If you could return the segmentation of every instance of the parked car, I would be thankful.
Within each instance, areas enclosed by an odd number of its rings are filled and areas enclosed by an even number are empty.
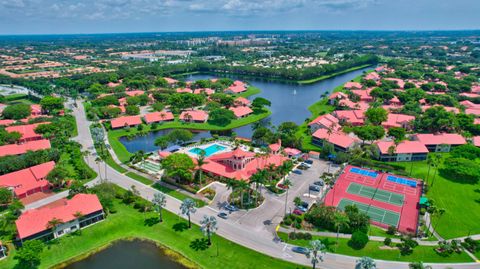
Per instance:
[[[307,170],[308,168],[308,167],[303,165],[299,165],[297,168],[301,170]]]
[[[303,212],[307,212],[308,210],[308,209],[302,206],[297,206],[296,209],[298,209],[302,211]]]
[[[240,210],[235,206],[230,204],[227,204],[224,208],[229,211],[232,212]]]
[[[316,185],[310,185],[309,188],[310,191],[320,192],[320,187]]]
[[[302,173],[302,171],[298,170],[293,170],[292,172],[296,174],[301,175]]]
[[[305,162],[301,163],[302,166],[305,166],[309,168],[311,167],[311,164],[309,164]]]
[[[309,253],[309,249],[308,248],[295,246],[294,248],[293,246],[291,250],[296,253],[303,254],[307,254]]]
[[[324,186],[324,182],[322,181],[317,181],[312,184],[319,186]]]
[[[304,162],[311,165],[312,163],[313,165],[313,161],[311,160],[305,160]]]
[[[220,212],[217,216],[220,218],[224,219],[228,219],[228,214],[224,212]]]
[[[293,214],[298,215],[302,215],[304,212],[298,209],[294,209],[296,210],[293,210]]]
[[[305,208],[308,208],[309,207],[309,203],[308,203],[304,201],[302,201],[302,203],[300,205]]]

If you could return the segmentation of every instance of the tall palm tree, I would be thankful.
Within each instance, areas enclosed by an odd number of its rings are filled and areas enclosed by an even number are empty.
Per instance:
[[[349,225],[349,218],[343,212],[337,211],[334,214],[334,220],[333,218],[334,223],[334,227],[335,227],[337,231],[336,244],[336,250],[338,246],[339,234],[340,230],[348,227]]]
[[[211,235],[215,233],[218,228],[217,221],[215,217],[213,216],[206,216],[206,214],[200,222],[201,226],[201,230],[208,239],[208,245],[211,245]]]
[[[194,200],[190,198],[186,198],[182,203],[180,207],[181,212],[182,214],[187,216],[188,218],[188,223],[190,229],[191,227],[191,214],[195,213],[196,211],[196,204]]]
[[[430,175],[430,171],[434,161],[433,160],[432,156],[434,156],[430,154],[428,155],[427,156],[427,160],[426,160],[428,168],[426,180],[425,184],[428,186],[428,180]]]
[[[60,219],[53,217],[55,218],[53,218],[49,221],[48,222],[46,227],[47,229],[51,229],[53,232],[55,229],[55,228],[64,223],[63,222],[61,219]]]
[[[103,160],[99,157],[98,156],[95,160],[96,164],[97,163],[99,175],[100,176],[100,180],[102,180],[102,177],[100,167],[100,162]]]
[[[238,181],[234,179],[227,179],[226,184],[227,190],[232,190],[232,194],[233,194],[238,185]]]
[[[438,168],[441,162],[442,156],[440,154],[436,153],[434,153],[432,157],[432,164],[435,169],[433,177],[431,186],[433,187],[435,181],[436,175],[438,171]]]
[[[356,269],[376,269],[376,264],[374,260],[372,258],[364,256],[360,259],[356,261]]]
[[[249,182],[253,184],[254,182],[255,186],[256,195],[255,198],[255,204],[257,205],[259,193],[258,191],[260,184],[262,184],[264,183],[264,179],[260,172],[257,169],[257,172],[250,177],[250,181]]]
[[[312,240],[314,241],[310,241],[310,243],[309,252],[306,254],[307,258],[311,258],[312,268],[314,269],[317,267],[316,266],[319,262],[323,262],[323,257],[325,254],[326,246],[319,240]]]
[[[159,222],[163,222],[162,211],[162,210],[166,205],[166,195],[162,193],[156,193],[155,192],[154,197],[152,200],[153,207],[155,211],[159,213]]]
[[[285,216],[287,213],[287,207],[288,197],[289,189],[292,185],[292,182],[287,178],[285,178],[283,182],[283,186],[284,185],[286,189],[285,206]]]
[[[79,222],[84,218],[84,214],[80,211],[76,211],[73,215]],[[80,228],[79,231],[81,235],[82,230]]]
[[[246,181],[242,180],[239,180],[238,183],[237,187],[240,191],[241,201],[240,200],[241,204],[240,202],[241,207],[244,208],[244,192],[249,189],[249,185]]]
[[[202,185],[202,179],[203,173],[202,166],[208,163],[208,162],[205,161],[206,152],[204,150],[200,150],[198,157],[197,162],[199,177],[199,184]]]
[[[433,229],[436,230],[437,227],[439,222],[440,222],[441,217],[445,214],[446,210],[443,208],[438,208],[437,213],[436,211],[436,215],[438,215],[438,219]]]

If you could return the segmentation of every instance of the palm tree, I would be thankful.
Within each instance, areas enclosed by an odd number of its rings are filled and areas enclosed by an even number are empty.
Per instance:
[[[442,158],[440,154],[436,153],[434,153],[432,157],[432,164],[435,169],[433,177],[431,186],[433,187],[435,180],[438,169],[439,166]]]
[[[162,210],[166,205],[166,195],[162,193],[155,193],[152,202],[154,210],[159,213],[159,222],[163,222],[162,211]]]
[[[47,229],[51,229],[52,231],[57,227],[63,223],[64,222],[60,219],[53,217],[55,218],[53,218],[49,221],[48,222],[46,227]]]
[[[208,163],[208,162],[205,161],[206,152],[204,150],[200,150],[198,157],[197,162],[199,177],[199,182],[200,186],[202,183],[202,174],[203,176],[202,166]]]
[[[338,211],[334,213],[334,227],[335,227],[337,231],[336,244],[336,250],[338,246],[339,235],[340,229],[343,229],[348,227],[349,225],[349,218],[343,213]]]
[[[194,200],[190,198],[186,198],[182,203],[180,207],[181,212],[182,214],[187,216],[188,218],[189,229],[190,227],[191,229],[191,214],[195,213],[196,211],[196,204]]]
[[[289,188],[292,186],[292,182],[287,178],[285,178],[283,182],[284,187],[285,185],[286,190],[285,207],[285,216],[287,213],[287,206],[288,196]]]
[[[83,219],[84,215],[81,211],[76,211],[73,215],[79,222]],[[83,230],[79,229],[80,233],[81,233],[81,231]]]
[[[436,212],[437,216],[438,214],[438,219],[436,224],[435,225],[433,229],[436,230],[436,226],[437,228],[439,221],[440,223],[440,218],[445,214],[446,210],[443,208],[439,208]],[[433,220],[429,221],[432,222],[432,221]]]
[[[374,260],[372,258],[364,256],[359,260],[356,261],[356,269],[376,269],[376,264]]]
[[[309,252],[306,254],[307,258],[311,258],[312,268],[314,269],[316,268],[316,264],[320,262],[323,262],[323,256],[325,253],[326,246],[319,240],[312,240],[314,241],[310,241],[310,243]]]
[[[243,206],[244,200],[244,194],[245,190],[248,190],[250,186],[249,185],[245,180],[241,180],[236,184],[238,184],[237,187],[240,191],[241,200],[240,203],[241,207],[244,208],[244,204]]]
[[[208,245],[211,245],[211,236],[218,228],[217,221],[215,217],[213,216],[206,216],[206,215],[202,218],[204,219],[200,221],[201,226],[201,230],[208,239]]]
[[[103,160],[99,157],[98,156],[95,160],[95,162],[96,162],[98,166],[98,170],[100,178],[101,181],[102,179],[102,177],[100,167],[100,162]]]
[[[232,195],[233,193],[234,192],[238,185],[238,181],[233,179],[227,179],[226,185],[227,189],[228,190],[232,189]]]
[[[259,193],[258,191],[260,184],[263,184],[264,182],[264,178],[261,173],[260,174],[258,170],[257,169],[257,173],[253,174],[250,178],[250,180],[249,182],[253,184],[254,182],[255,184],[255,189],[256,193],[255,200],[255,204],[257,205]]]
[[[434,163],[432,156],[434,155],[427,155],[427,160],[426,160],[428,167],[427,175],[425,184],[428,186],[428,181],[430,173],[431,168],[433,165],[433,161]]]

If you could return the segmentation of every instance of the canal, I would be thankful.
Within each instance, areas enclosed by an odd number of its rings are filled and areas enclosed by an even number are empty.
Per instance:
[[[153,243],[139,240],[132,241],[120,241],[115,243],[111,246],[85,259],[67,266],[66,269],[130,269],[134,268],[151,269],[156,269],[160,268],[165,269],[185,269],[186,267],[174,261],[164,254],[164,252]]]
[[[345,83],[362,74],[363,72],[372,69],[369,67],[361,69],[320,81],[313,84],[303,85],[261,80],[256,78],[243,78],[239,76],[231,76],[230,78],[246,81],[253,86],[258,87],[262,93],[248,97],[252,100],[256,97],[262,97],[270,100],[272,104],[270,109],[272,113],[267,120],[274,125],[278,125],[282,122],[291,121],[301,125],[310,115],[309,106],[321,99],[321,95],[327,92],[331,92],[334,88]],[[157,150],[159,148],[154,145],[154,139],[165,132],[156,132],[146,136],[138,137],[131,140],[121,137],[120,142],[126,147],[129,152],[135,152],[142,149],[146,152]],[[251,138],[252,132],[251,125],[246,125],[233,130],[239,137]],[[219,76],[195,74],[185,77],[185,80],[190,81],[214,78]],[[198,140],[201,138],[210,136],[209,132],[204,132],[195,134],[194,140]]]

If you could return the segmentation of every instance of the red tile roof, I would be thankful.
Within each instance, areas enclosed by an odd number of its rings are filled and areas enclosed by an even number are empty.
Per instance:
[[[385,128],[398,127],[403,127],[411,122],[415,120],[415,117],[410,115],[400,114],[389,113],[388,116],[387,121],[383,122],[382,121],[382,126],[387,127]]]
[[[35,128],[42,123],[37,123],[35,124],[22,125],[10,126],[4,129],[9,132],[18,132],[22,135],[21,140],[26,141],[37,140],[42,138],[42,135],[40,134],[35,133]],[[48,123],[43,123],[46,124]]]
[[[364,110],[337,110],[333,112],[333,115],[337,117],[339,120],[343,120],[354,125],[363,125],[365,120]]]
[[[473,115],[476,116],[480,116],[480,109],[474,108],[469,108],[465,109],[465,114]]]
[[[140,116],[123,116],[111,120],[111,125],[113,129],[118,128],[122,128],[126,126],[134,126],[139,125],[143,122],[142,121]]]
[[[7,126],[12,124],[16,121],[15,120],[5,119],[1,120],[0,121],[0,126]]]
[[[193,90],[189,88],[179,88],[175,90],[177,91],[175,92],[180,93],[193,93]]]
[[[418,141],[410,141],[406,140],[399,143],[396,147],[394,142],[392,141],[380,141],[376,143],[382,155],[383,154],[389,154],[388,150],[391,146],[395,147],[395,152],[393,153],[400,154],[421,153],[427,153],[429,152],[425,145]]]
[[[354,102],[349,99],[343,99],[339,101],[338,105],[342,107],[347,107],[353,110],[367,110],[370,106],[367,102],[363,101],[358,102]]]
[[[24,197],[27,193],[30,194],[34,193],[48,189],[49,183],[46,179],[46,177],[50,171],[55,167],[55,162],[51,161],[46,163],[41,164],[17,171],[0,176],[0,186],[9,188],[13,188],[14,192],[17,197]]]
[[[178,82],[178,80],[172,78],[166,77],[163,78],[167,81],[168,84],[174,84]]]
[[[195,89],[193,93],[196,94],[198,94],[205,93],[206,95],[210,95],[215,93],[216,92],[212,89],[208,88],[202,88],[198,89]]]
[[[246,98],[242,97],[239,97],[235,99],[234,102],[237,105],[246,105],[244,106],[250,105],[251,101]]]
[[[458,134],[444,133],[440,133],[442,134],[416,134],[415,136],[418,141],[425,145],[438,145],[442,144],[453,145],[461,145],[466,144],[466,141],[464,137]]]
[[[240,93],[245,91],[248,89],[243,85],[233,85],[231,86],[226,89],[225,88],[225,92]]]
[[[20,144],[12,144],[1,146],[0,147],[0,157],[6,156],[9,155],[17,155],[24,154],[28,151],[35,151],[47,149],[50,149],[51,145],[50,146],[50,141],[46,139],[31,141],[30,141]]]
[[[246,106],[239,106],[235,107],[230,107],[229,110],[233,111],[233,112],[237,118],[243,117],[252,113],[253,113],[253,111],[250,107]]]
[[[403,89],[405,85],[405,81],[401,79],[397,78],[385,78],[385,80],[393,81],[396,82],[399,87],[399,88]]]
[[[480,97],[480,94],[476,93],[469,93],[463,92],[465,93],[461,93],[458,95],[463,96],[470,98],[475,98]]]
[[[369,89],[363,90],[351,90],[352,93],[358,96],[359,96],[361,101],[369,102],[373,101],[373,97],[370,94],[372,89],[370,87]]]
[[[372,73],[368,73],[365,77],[366,80],[378,80],[380,79],[380,75],[379,74],[375,72],[370,72]]]
[[[185,121],[189,119],[186,119],[187,114],[188,115],[190,116],[192,121],[204,122],[205,121],[208,119],[208,113],[202,110],[185,110],[187,111],[184,111],[180,114],[179,119]]]
[[[349,89],[355,88],[360,89],[363,87],[362,84],[361,84],[358,82],[347,82],[346,84],[345,82],[344,88]]]
[[[295,156],[303,152],[301,152],[301,151],[295,148],[290,148],[288,147],[284,149],[285,154],[289,155],[290,156]]]
[[[480,136],[474,136],[473,139],[473,143],[475,146],[480,147]]]
[[[78,194],[69,200],[65,199],[61,200],[61,204],[56,203],[39,208],[25,211],[17,220],[16,223],[19,239],[23,239],[41,232],[47,230],[48,222],[55,218],[60,220],[65,223],[77,219],[74,215],[76,212],[80,212],[84,215],[86,215],[99,211],[103,209],[98,198],[95,194]]]
[[[146,123],[151,123],[155,122],[168,121],[174,120],[174,114],[173,116],[172,112],[166,111],[162,111],[160,112],[156,112],[145,114],[144,118],[145,118]]]
[[[32,104],[31,106],[30,104],[31,111],[31,115],[40,115],[42,114],[42,110],[40,105],[36,104]]]
[[[328,99],[330,100],[335,99],[343,99],[348,98],[348,95],[342,92],[335,92],[331,94]]]
[[[326,128],[332,128],[335,130],[339,130],[341,126],[339,125],[339,121],[337,118],[330,114],[324,114],[326,115],[321,115],[319,116],[308,124],[310,126],[317,124],[320,125],[324,126]]]
[[[133,91],[128,91],[124,92],[129,96],[132,97],[134,96],[143,95],[145,92],[141,90],[131,90]]]
[[[439,105],[433,105],[436,106],[440,106],[444,107],[445,110],[449,112],[455,113],[456,114],[460,112],[460,110],[459,109],[455,107],[451,107]],[[430,108],[434,106],[426,105],[422,105],[424,106],[421,106],[422,111],[425,111]]]
[[[340,131],[334,131],[330,134],[329,134],[327,129],[319,129],[311,135],[314,137],[320,139],[325,140],[332,144],[339,146],[343,148],[348,148],[352,146],[357,142],[358,142],[358,139],[353,138],[344,133]]]

